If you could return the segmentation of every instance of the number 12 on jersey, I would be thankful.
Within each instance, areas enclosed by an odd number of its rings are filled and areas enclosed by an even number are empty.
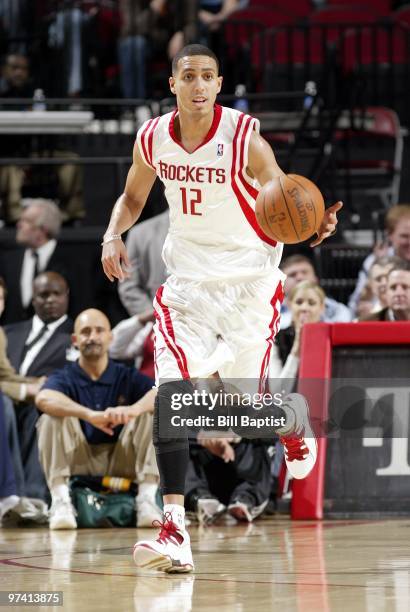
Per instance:
[[[202,216],[202,213],[196,210],[196,205],[202,203],[202,193],[200,189],[186,189],[185,187],[181,187],[180,189],[182,196],[182,208],[183,214],[188,214],[198,216]]]

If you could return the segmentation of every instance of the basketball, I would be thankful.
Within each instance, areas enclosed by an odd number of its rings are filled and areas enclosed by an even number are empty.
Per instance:
[[[313,182],[302,176],[293,174],[275,178],[264,185],[258,194],[255,211],[258,224],[267,236],[279,242],[290,244],[302,242],[310,238],[316,233],[322,222],[325,210],[323,197],[320,191]]]

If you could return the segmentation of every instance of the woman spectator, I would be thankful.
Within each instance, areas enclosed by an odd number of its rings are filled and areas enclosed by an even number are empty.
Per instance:
[[[293,287],[288,297],[288,302],[291,313],[291,325],[278,333],[277,338],[276,353],[271,361],[270,370],[270,379],[278,378],[295,379],[298,373],[300,357],[300,346],[301,332],[305,323],[319,322],[324,311],[325,301],[326,296],[324,291],[317,283],[309,281],[302,281]]]

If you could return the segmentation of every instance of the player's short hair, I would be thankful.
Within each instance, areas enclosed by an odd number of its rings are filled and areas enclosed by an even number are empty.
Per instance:
[[[406,217],[410,217],[410,204],[405,203],[403,204],[398,204],[390,208],[387,213],[385,219],[385,226],[388,233],[392,233],[395,229],[398,223],[402,218]]]
[[[172,61],[172,74],[175,75],[178,69],[178,61],[184,57],[197,56],[207,56],[211,58],[215,61],[217,68],[219,74],[219,61],[217,57],[213,51],[207,47],[203,45],[199,44],[190,44],[182,48],[174,57]]]
[[[296,284],[292,289],[289,294],[288,299],[289,302],[292,302],[296,294],[300,291],[309,290],[313,290],[317,295],[321,303],[324,304],[326,297],[324,290],[316,283],[311,281],[304,280]]]
[[[282,270],[296,264],[301,263],[306,263],[310,265],[313,269],[315,272],[315,267],[313,262],[309,257],[302,254],[293,254],[283,259],[280,265],[280,269]]]
[[[50,239],[55,238],[59,235],[62,221],[62,216],[59,208],[53,201],[41,198],[25,198],[22,203],[24,207],[36,206],[40,211],[35,223],[36,227],[41,227]]]

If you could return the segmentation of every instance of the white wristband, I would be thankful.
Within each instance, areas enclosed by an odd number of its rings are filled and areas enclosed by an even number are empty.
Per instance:
[[[104,236],[101,245],[102,246],[112,241],[118,240],[122,240],[122,238],[121,234],[112,234],[110,235]]]

